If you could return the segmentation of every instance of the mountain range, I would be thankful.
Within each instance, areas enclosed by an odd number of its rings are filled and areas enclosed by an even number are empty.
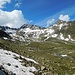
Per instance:
[[[74,34],[75,30],[74,27],[75,29],[75,21],[71,21],[67,22],[66,21],[58,20],[56,23],[46,28],[44,27],[45,28],[41,27],[37,26],[38,25],[33,25],[25,24],[20,27],[21,28],[13,28],[1,26],[0,25],[0,29],[10,35],[14,40],[25,41],[46,41],[50,39],[50,38],[54,38],[67,41],[75,41],[75,32]]]
[[[36,25],[32,25],[26,24],[23,25],[19,28],[12,28],[8,27],[0,26],[0,62],[0,69],[8,74],[5,75],[14,75],[12,74],[21,75],[74,75],[75,73],[75,41],[75,21],[71,21],[67,22],[66,21],[58,20],[56,23],[46,28],[40,27]],[[35,60],[38,64],[31,62]],[[36,68],[36,70],[33,69]],[[23,58],[21,57],[24,56]],[[13,70],[16,69],[15,71]],[[18,53],[18,57],[17,55]],[[27,59],[29,60],[26,60]],[[35,71],[32,71],[33,70]],[[20,72],[17,72],[18,71]]]

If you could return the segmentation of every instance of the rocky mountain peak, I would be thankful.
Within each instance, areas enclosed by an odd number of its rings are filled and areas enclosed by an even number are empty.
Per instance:
[[[61,25],[59,24],[64,23],[62,24],[66,23],[67,23],[67,22],[59,19],[55,24]]]
[[[21,41],[25,41],[29,40],[30,42],[30,40],[34,41],[38,40],[37,41],[39,40],[40,42],[40,40],[45,41],[51,38],[62,39],[60,40],[70,41],[68,40],[74,41],[75,37],[75,32],[74,34],[75,30],[75,21],[71,21],[67,22],[66,21],[58,20],[55,24],[47,28],[43,28],[36,25],[32,25],[26,24],[22,25],[19,29],[15,30],[10,28],[7,28],[5,32],[9,33],[9,32],[13,33],[11,35],[11,37],[14,37],[14,39],[21,40]]]
[[[21,26],[20,29],[29,28],[33,30],[36,29],[40,29],[42,28],[36,25],[25,24]]]

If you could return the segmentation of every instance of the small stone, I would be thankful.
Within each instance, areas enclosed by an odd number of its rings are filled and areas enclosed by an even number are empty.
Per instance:
[[[48,67],[51,69],[49,70],[53,70],[53,67],[52,66]]]
[[[45,70],[47,68],[45,66],[41,66],[41,70]]]
[[[9,66],[11,66],[11,64],[9,63],[6,64]]]
[[[72,67],[73,70],[75,70],[75,67]]]
[[[19,68],[17,67],[19,66],[15,65],[16,68]]]

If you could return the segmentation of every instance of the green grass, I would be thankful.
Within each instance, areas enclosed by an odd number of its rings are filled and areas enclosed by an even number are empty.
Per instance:
[[[23,42],[16,41],[12,42],[13,41],[7,41],[0,39],[0,43],[3,44],[2,48],[8,48],[8,50],[10,50],[24,56],[31,58],[35,60],[39,63],[40,66],[45,66],[46,70],[43,70],[42,73],[46,73],[51,72],[53,74],[64,75],[66,74],[71,75],[75,74],[75,43],[62,41],[54,39],[49,39],[48,41],[44,42],[31,42],[30,44]],[[60,55],[65,54],[69,56],[67,57],[63,57]],[[38,69],[40,69],[39,67]]]

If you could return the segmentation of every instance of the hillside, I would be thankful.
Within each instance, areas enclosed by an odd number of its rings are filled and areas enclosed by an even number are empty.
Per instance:
[[[28,58],[34,59],[35,61],[39,63],[39,65],[35,65],[35,66],[38,71],[33,75],[40,75],[44,74],[49,75],[55,75],[53,74],[57,75],[55,74],[63,75],[67,74],[71,75],[75,74],[75,67],[74,69],[75,63],[75,53],[74,55],[75,51],[75,43],[71,42],[63,41],[55,39],[51,39],[53,38],[49,39],[49,41],[39,42],[30,42],[32,43],[26,42],[13,41],[5,40],[0,40],[0,43],[4,45],[5,46],[0,47],[3,48],[1,47],[5,48],[3,49],[8,48],[7,50],[11,50],[11,51],[19,54],[20,55],[24,56]]]
[[[71,21],[67,22],[66,21],[58,20],[56,23],[51,26],[47,28],[44,28],[34,25],[25,24],[18,29],[14,34],[12,33],[11,37],[12,37],[17,40],[24,41],[46,41],[50,39],[51,38],[56,38],[61,40],[70,41],[75,41],[75,37],[74,30],[75,32],[75,28],[74,24],[75,26],[75,21]]]
[[[27,70],[30,72],[34,74],[35,75],[66,75],[64,74],[69,75],[74,75],[75,73],[75,66],[74,68],[75,64],[75,44],[74,40],[75,40],[74,32],[75,26],[74,28],[75,22],[75,21],[71,21],[67,22],[66,21],[58,20],[55,24],[47,28],[42,28],[38,26],[34,25],[31,25],[25,24],[18,29],[13,33],[9,34],[9,35],[13,38],[9,40],[1,38],[0,39],[0,48],[4,50],[11,51],[25,57],[30,59],[34,59],[38,64],[32,63],[34,62],[29,62],[25,60],[25,66],[31,67],[31,64],[35,67],[37,71],[31,72],[33,71]],[[7,33],[3,31],[2,37],[4,37],[5,33],[6,35]],[[19,67],[18,69],[20,70]],[[17,73],[15,74],[17,75]],[[7,29],[6,30],[7,32]]]

